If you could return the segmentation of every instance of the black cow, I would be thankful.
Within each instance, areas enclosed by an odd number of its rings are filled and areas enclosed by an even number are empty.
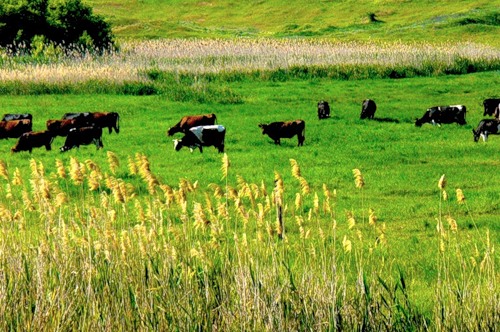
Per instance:
[[[11,152],[29,151],[29,153],[32,153],[32,149],[40,147],[45,146],[46,150],[49,151],[51,150],[51,144],[54,138],[53,134],[50,131],[46,130],[45,131],[33,132],[34,131],[24,133],[19,137],[18,141],[15,146],[11,148]]]
[[[183,138],[174,140],[174,149],[178,151],[184,146],[189,147],[192,152],[197,146],[202,154],[203,151],[202,146],[213,146],[218,149],[219,154],[224,152],[225,133],[226,133],[225,127],[221,125],[210,125],[208,126],[198,126],[190,128]]]
[[[377,108],[376,104],[373,100],[369,99],[365,99],[362,104],[362,108],[360,116],[360,119],[364,119],[368,118],[369,119],[373,119]]]
[[[474,142],[478,142],[479,138],[482,137],[484,142],[486,142],[489,134],[493,134],[497,135],[500,134],[500,121],[497,119],[484,119],[479,122],[479,123],[476,129],[472,129],[472,130],[474,137]]]
[[[329,103],[326,101],[319,101],[317,105],[318,111],[318,119],[325,119],[330,117],[330,110]]]
[[[94,143],[97,149],[103,148],[102,137],[102,128],[95,126],[89,127],[74,128],[70,130],[66,138],[64,145],[60,149],[61,153],[67,151],[75,147],[79,148],[81,144],[82,145],[88,145]]]
[[[20,137],[23,133],[32,131],[32,124],[31,120],[26,119],[20,120],[0,121],[0,139],[16,138]]]
[[[86,123],[87,126],[96,126],[102,128],[108,128],[109,133],[111,134],[113,130],[117,133],[119,133],[119,120],[120,118],[118,112],[82,112],[80,113],[65,113],[63,116],[63,120],[75,119],[81,123]]]
[[[216,115],[213,113],[209,114],[195,115],[183,116],[179,122],[172,127],[168,129],[167,134],[169,136],[171,136],[178,132],[186,134],[190,128],[198,126],[204,126],[215,125],[217,121]]]
[[[32,121],[32,115],[28,113],[20,114],[15,114],[11,113],[13,114],[4,114],[2,119],[1,121],[21,120],[25,120],[24,119]]]
[[[500,104],[500,99],[496,98],[488,98],[490,99],[486,99],[483,101],[484,111],[483,116],[492,115],[494,115],[496,109],[499,108]]]
[[[274,122],[267,124],[259,124],[259,126],[262,130],[262,134],[265,135],[267,134],[271,139],[273,139],[275,144],[280,145],[280,138],[291,138],[297,134],[298,140],[298,146],[302,146],[305,139],[305,121],[301,120],[294,120],[296,121],[278,122]]]
[[[415,125],[419,127],[426,123],[431,123],[439,126],[442,124],[457,123],[461,125],[466,125],[466,107],[463,105],[452,105],[450,106],[437,106],[429,108],[424,114],[422,118],[416,120]]]

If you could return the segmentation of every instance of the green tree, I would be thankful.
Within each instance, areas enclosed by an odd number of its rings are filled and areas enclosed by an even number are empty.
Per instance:
[[[103,17],[94,14],[91,7],[85,5],[79,0],[66,0],[62,1],[48,0],[10,0],[0,3],[0,46],[12,48],[15,52],[30,52],[35,36],[43,36],[46,41],[64,49],[76,49],[88,51],[102,52],[115,48],[111,26]]]

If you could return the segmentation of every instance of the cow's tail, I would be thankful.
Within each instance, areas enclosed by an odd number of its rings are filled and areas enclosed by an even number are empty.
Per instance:
[[[217,124],[217,118],[215,114],[213,113],[212,113],[214,120],[214,124]]]
[[[116,117],[115,128],[116,133],[119,133],[120,127],[119,121],[120,119],[119,113],[116,113]]]

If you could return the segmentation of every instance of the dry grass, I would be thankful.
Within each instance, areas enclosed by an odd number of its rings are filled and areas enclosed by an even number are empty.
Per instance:
[[[320,41],[292,40],[247,40],[243,39],[231,40],[189,40],[173,39],[122,43],[120,52],[107,54],[98,58],[87,55],[60,56],[53,58],[32,62],[24,58],[20,61],[6,50],[0,50],[0,82],[25,82],[63,84],[99,81],[119,83],[128,82],[144,82],[148,80],[145,73],[150,70],[157,70],[175,73],[187,73],[196,74],[209,73],[265,71],[295,67],[327,66],[373,66],[382,68],[405,67],[424,69],[433,67],[430,73],[455,66],[461,61],[479,66],[488,66],[498,64],[500,57],[498,49],[478,44],[447,44],[357,43],[353,42],[347,43]]]

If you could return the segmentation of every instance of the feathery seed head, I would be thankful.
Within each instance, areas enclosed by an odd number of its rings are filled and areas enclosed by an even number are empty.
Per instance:
[[[444,190],[446,186],[447,181],[444,173],[439,180],[438,183],[438,188],[442,190]]]
[[[353,169],[353,173],[355,181],[355,186],[360,189],[364,187],[365,184],[364,179],[360,170],[358,169]]]
[[[456,195],[458,204],[464,204],[466,199],[464,193],[463,195],[463,191],[459,188],[457,188],[456,191]]]

